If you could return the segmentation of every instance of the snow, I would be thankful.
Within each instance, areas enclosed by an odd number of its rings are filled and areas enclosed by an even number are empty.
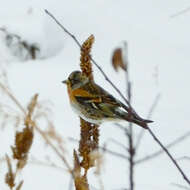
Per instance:
[[[93,57],[121,91],[125,94],[125,74],[121,71],[117,74],[110,65],[112,51],[125,40],[128,42],[129,48],[130,76],[133,86],[133,106],[142,117],[146,117],[156,95],[161,92],[161,98],[152,117],[155,122],[151,124],[151,128],[163,143],[167,144],[189,131],[189,103],[190,91],[188,85],[190,78],[189,72],[190,68],[189,62],[190,56],[188,49],[190,48],[189,33],[190,33],[189,20],[190,12],[177,17],[170,18],[175,13],[189,7],[189,1],[183,0],[154,1],[148,0],[141,1],[117,0],[71,1],[33,0],[29,2],[24,0],[16,1],[7,0],[1,3],[0,12],[0,27],[6,27],[10,32],[18,34],[27,42],[40,44],[40,58],[35,60],[22,61],[10,53],[10,49],[6,47],[1,33],[0,40],[0,67],[6,70],[10,88],[24,107],[35,93],[39,93],[39,101],[51,108],[51,117],[57,130],[62,136],[65,143],[66,154],[71,164],[73,148],[78,149],[78,144],[69,140],[68,136],[79,140],[79,119],[73,113],[69,104],[66,88],[61,82],[73,71],[79,69],[79,61],[80,53],[79,49],[72,39],[62,31],[59,27],[43,10],[47,9],[53,13],[60,22],[82,42],[92,33],[96,37],[92,52]],[[137,190],[150,190],[154,189],[165,190],[178,190],[178,187],[171,185],[173,183],[187,185],[177,170],[166,155],[162,155],[150,161],[137,165],[135,172],[135,185]],[[20,177],[24,179],[23,190],[44,189],[68,189],[70,178],[67,172],[28,164]],[[129,183],[128,178],[128,161],[106,154],[101,175],[105,189],[116,189],[127,188]],[[113,138],[126,145],[126,138],[118,128],[110,123],[101,125],[100,145],[103,145],[108,139]],[[0,157],[4,156],[13,144],[15,130],[10,124],[0,133]],[[40,137],[36,135],[32,149],[30,154],[42,160],[45,155],[50,154],[53,161],[62,166],[60,161],[50,149],[45,148]],[[137,157],[141,158],[154,152],[160,148],[148,133],[145,133]],[[188,147],[190,138],[170,150],[175,159],[190,155]],[[121,99],[115,91],[105,80],[99,71],[94,67],[95,80],[115,96]],[[3,162],[0,166],[0,189],[8,189],[4,182],[4,176],[7,170],[6,166]],[[93,173],[94,169],[90,171],[89,183],[94,187],[99,188],[99,183]],[[188,161],[180,160],[179,164],[190,177],[190,165]],[[112,143],[108,143],[108,148],[124,154],[124,150]],[[12,106],[11,102],[5,95],[1,95],[1,99]],[[134,126],[136,133],[141,132],[138,127]]]

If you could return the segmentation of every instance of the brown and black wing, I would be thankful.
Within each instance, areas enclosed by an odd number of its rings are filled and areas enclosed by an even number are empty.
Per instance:
[[[150,123],[154,121],[144,119],[139,116],[132,107],[130,108],[117,99],[115,98],[105,90],[96,84],[94,85],[96,85],[96,89],[100,90],[99,91],[98,93],[100,94],[102,98],[102,102],[109,104],[110,106],[113,105],[115,107],[122,107],[127,113],[127,115],[132,114],[132,119],[133,117],[136,122],[135,123],[141,122]]]

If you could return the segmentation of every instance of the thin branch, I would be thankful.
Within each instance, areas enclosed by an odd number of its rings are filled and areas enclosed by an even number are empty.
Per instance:
[[[120,129],[123,131],[129,136],[129,131],[127,127],[125,127],[118,123],[114,123],[114,125],[115,125]]]
[[[181,15],[186,13],[190,11],[190,7],[187,7],[187,8],[180,11],[170,16],[170,18],[174,18]]]
[[[155,98],[152,105],[151,106],[147,115],[147,119],[151,119],[151,117],[155,109],[156,108],[161,97],[161,95],[162,94],[158,93]],[[142,128],[138,136],[137,137],[137,141],[135,147],[136,152],[138,148],[139,148],[141,140],[142,140],[145,133],[145,130],[143,129]]]
[[[108,149],[103,146],[104,147],[100,146],[97,148],[100,149],[105,152],[117,157],[119,157],[125,160],[128,159],[129,159],[126,155],[116,152],[113,151]],[[80,141],[71,137],[67,138],[71,141],[77,142]]]
[[[5,87],[2,83],[0,83],[0,87],[5,93],[6,91],[6,93],[13,101],[26,116],[27,113],[26,111],[21,104],[19,102],[13,95],[9,90],[9,89]]]
[[[152,117],[153,113],[154,112],[156,107],[157,107],[159,100],[160,102],[161,95],[159,92],[156,96],[154,101],[153,102],[152,106],[151,106],[147,115],[147,118],[150,119]]]
[[[174,183],[171,184],[182,189],[186,190],[190,190],[190,189],[182,185]]]
[[[65,158],[59,151],[56,147],[49,139],[45,133],[35,124],[35,128],[38,132],[43,138],[45,141],[53,150],[61,159],[62,160],[69,171],[70,172],[72,173],[72,168],[71,167]]]
[[[149,159],[153,159],[155,158],[165,152],[163,151],[165,150],[161,149],[157,151],[156,152],[144,157],[144,158],[139,159],[134,163],[137,164],[141,163],[143,162],[151,160]],[[167,149],[168,149],[183,141],[188,137],[190,136],[190,131],[188,132],[174,140],[174,141],[165,146]]]
[[[182,176],[185,181],[190,185],[190,181],[186,175],[176,161],[173,157],[169,152],[167,149],[155,135],[149,127],[148,130],[150,134],[153,138],[160,146],[163,150],[168,156],[173,163],[176,167]]]
[[[26,162],[29,164],[36,165],[45,166],[43,167],[48,167],[58,170],[66,172],[67,170],[62,167],[56,165],[52,163],[49,163],[41,161],[36,159],[32,159],[32,160]],[[6,161],[4,157],[2,157],[1,159],[0,157],[0,162],[5,162]]]
[[[125,151],[129,149],[124,145],[118,141],[112,138],[109,138],[107,141],[107,143],[110,141],[115,144],[123,148]]]
[[[134,170],[135,164],[134,160],[135,156],[135,151],[136,151],[134,147],[133,141],[134,137],[133,136],[133,131],[132,124],[130,121],[129,126],[129,132],[130,130],[128,139],[129,143],[129,152],[128,150],[129,154],[129,172],[130,170],[129,174],[130,186],[130,190],[134,190]]]
[[[125,160],[129,160],[129,159],[126,155],[116,152],[115,152],[104,147],[99,147],[99,149],[103,150],[105,152],[117,157],[119,157]]]
[[[134,161],[135,155],[134,138],[132,123],[133,122],[129,122],[129,130],[125,129],[126,138],[128,142],[129,148],[128,147],[129,159],[129,176],[130,190],[134,190],[134,172],[135,166]],[[131,84],[129,72],[129,67],[128,52],[128,45],[126,41],[124,41],[123,53],[123,57],[124,65],[126,65],[126,73],[125,71],[126,77],[126,95],[129,101],[129,104],[131,104],[132,93],[131,86],[132,88]],[[129,112],[129,119],[132,115],[133,110],[130,107]]]
[[[47,167],[48,167],[58,170],[63,171],[65,171],[63,172],[68,171],[62,167],[58,166],[54,164],[48,163],[38,160],[32,160],[27,162],[29,163],[27,164],[37,165]]]
[[[181,161],[182,160],[190,160],[190,157],[186,156],[184,156],[177,159],[177,160]]]

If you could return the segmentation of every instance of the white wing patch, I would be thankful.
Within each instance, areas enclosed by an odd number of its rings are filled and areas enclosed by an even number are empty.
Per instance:
[[[117,107],[116,110],[116,112],[118,112],[122,114],[127,114],[128,113],[125,109],[121,107]]]

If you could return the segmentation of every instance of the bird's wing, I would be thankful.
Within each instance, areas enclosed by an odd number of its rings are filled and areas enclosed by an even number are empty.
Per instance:
[[[98,85],[94,83],[93,82],[93,87],[90,93],[93,94],[94,98],[93,97],[92,102],[102,103],[101,104],[102,106],[100,107],[112,109],[122,108],[128,113],[132,114],[134,118],[135,118],[140,121],[152,122],[150,120],[146,120],[140,117],[135,111],[132,107],[130,108],[126,105],[121,102],[121,101],[117,99],[108,92],[102,88]],[[99,97],[99,101],[97,101],[98,99]]]
[[[83,86],[79,89],[75,89],[73,92],[73,94],[78,102],[81,104],[85,105],[92,108],[102,112],[102,114],[107,114],[107,116],[112,116],[114,113],[114,109],[118,106],[120,106],[116,99],[106,91],[99,86],[94,83],[90,83]]]
[[[83,97],[87,99],[86,101],[90,102],[99,103],[105,103],[116,106],[121,106],[119,101],[116,99],[110,94],[105,90],[98,85],[93,82],[89,83],[85,84],[87,85],[82,86],[82,88],[78,89],[75,90],[76,93],[73,93],[78,97]]]
[[[93,82],[92,83],[88,83],[81,88],[79,89],[75,89],[73,92],[73,94],[77,100],[79,102],[84,105],[84,104],[89,107],[89,106],[94,109],[96,109],[100,111],[104,114],[108,116],[114,116],[116,111],[120,110],[122,108],[126,111],[120,111],[127,114],[127,113],[131,113],[133,116],[133,117],[140,121],[152,122],[148,120],[145,120],[138,115],[133,109],[131,109],[120,101],[112,96],[111,94],[102,88],[98,85]]]

